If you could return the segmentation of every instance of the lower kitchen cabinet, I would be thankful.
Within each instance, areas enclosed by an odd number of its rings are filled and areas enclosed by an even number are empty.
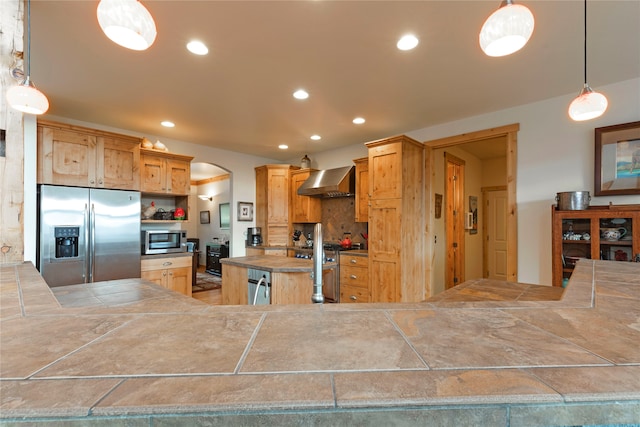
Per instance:
[[[371,294],[369,284],[368,257],[362,255],[350,254],[348,251],[340,253],[339,259],[340,267],[340,303],[362,303],[371,302]]]
[[[192,256],[180,256],[178,257],[167,257],[144,259],[141,262],[141,278],[155,283],[165,288],[182,294],[188,296],[192,296],[192,264],[193,260]]]

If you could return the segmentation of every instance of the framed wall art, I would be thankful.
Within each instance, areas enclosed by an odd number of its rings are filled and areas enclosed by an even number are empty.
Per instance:
[[[219,210],[220,228],[223,229],[229,229],[230,227],[230,204],[228,203],[220,203],[219,206]]]
[[[640,194],[640,121],[604,127],[595,128],[595,196],[620,195],[629,195]]]
[[[209,224],[210,222],[210,213],[207,209],[207,211],[200,211],[200,224]]]
[[[237,214],[238,218],[238,221],[252,221],[253,219],[253,203],[247,202],[238,202],[238,210]]]

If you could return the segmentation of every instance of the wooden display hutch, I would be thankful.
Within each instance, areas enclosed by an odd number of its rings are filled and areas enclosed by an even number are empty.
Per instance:
[[[611,260],[625,262],[633,261],[640,258],[640,205],[626,205],[592,206],[585,210],[557,210],[555,204],[552,208],[552,260],[553,286],[563,286],[563,281],[571,276],[576,262],[581,258]],[[620,238],[606,239],[603,234],[608,229],[619,232]]]

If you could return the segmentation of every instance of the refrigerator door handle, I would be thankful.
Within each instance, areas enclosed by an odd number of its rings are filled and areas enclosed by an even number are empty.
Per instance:
[[[84,248],[85,254],[84,253],[83,273],[83,277],[84,283],[88,283],[89,269],[89,259],[90,255],[89,240],[89,228],[90,230],[89,217],[88,204],[85,203],[84,208]]]
[[[90,223],[90,234],[91,232],[90,241],[90,259],[89,282],[93,284],[93,279],[95,271],[95,206],[92,202],[91,206]]]

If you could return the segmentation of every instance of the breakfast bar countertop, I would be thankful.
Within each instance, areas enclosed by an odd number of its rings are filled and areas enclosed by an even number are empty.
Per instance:
[[[640,418],[640,263],[580,260],[566,289],[480,279],[470,281],[422,303],[390,304],[328,304],[268,306],[211,306],[137,278],[50,289],[31,263],[0,265],[0,425],[27,425],[59,426],[78,425],[165,426],[246,425],[313,426],[333,425],[409,426],[418,425],[459,426],[526,426],[640,424]]]
[[[264,255],[224,258],[220,260],[221,264],[230,265],[247,268],[257,269],[276,273],[287,272],[311,272],[313,269],[313,261],[310,259],[305,259],[292,257],[288,257]],[[334,268],[337,264],[334,262],[327,262],[323,265],[323,269]]]

